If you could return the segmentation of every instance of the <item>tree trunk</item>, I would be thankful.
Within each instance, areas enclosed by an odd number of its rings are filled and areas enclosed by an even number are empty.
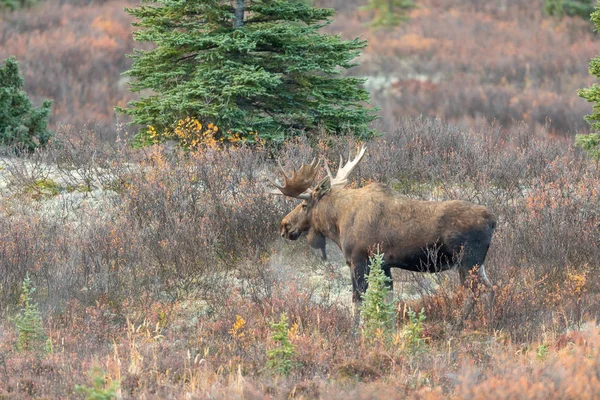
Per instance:
[[[244,23],[244,9],[245,7],[244,0],[236,0],[235,16],[234,27],[235,29],[242,27]]]

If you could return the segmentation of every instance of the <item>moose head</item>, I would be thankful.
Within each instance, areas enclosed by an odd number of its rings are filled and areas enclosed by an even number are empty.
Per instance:
[[[312,213],[322,199],[334,189],[342,189],[348,181],[348,177],[358,164],[366,152],[364,145],[353,160],[349,160],[346,165],[343,165],[343,159],[341,155],[339,168],[334,178],[326,161],[325,166],[327,173],[327,177],[323,178],[315,187],[311,188],[317,175],[320,162],[315,159],[309,164],[304,163],[299,170],[293,170],[291,177],[287,175],[281,164],[279,166],[284,179],[283,185],[271,180],[271,184],[278,188],[269,192],[273,194],[277,194],[304,200],[282,220],[280,233],[282,238],[296,241],[302,234],[306,234],[311,245],[316,248],[324,249],[325,237],[311,229]]]

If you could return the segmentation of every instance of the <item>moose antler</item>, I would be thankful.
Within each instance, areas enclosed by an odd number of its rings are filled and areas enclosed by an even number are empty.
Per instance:
[[[354,160],[350,161],[350,152],[348,158],[348,162],[343,167],[343,158],[340,154],[340,161],[338,171],[334,178],[328,166],[327,162],[325,162],[325,167],[330,180],[330,187],[339,186],[343,186],[347,183],[349,174],[353,171],[360,161],[364,155],[366,150],[366,146],[362,146]]]
[[[268,193],[275,194],[282,194],[286,196],[302,199],[306,200],[310,198],[310,192],[308,190],[315,179],[320,161],[314,160],[309,164],[304,163],[298,171],[294,169],[291,178],[286,174],[280,161],[278,159],[279,166],[284,178],[284,182],[283,186],[276,182],[270,179],[269,180],[272,184],[278,188],[278,190],[272,190]]]

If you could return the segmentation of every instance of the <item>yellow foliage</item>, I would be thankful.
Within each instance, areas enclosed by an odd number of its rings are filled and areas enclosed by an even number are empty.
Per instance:
[[[288,336],[290,340],[294,340],[298,335],[299,331],[299,326],[298,322],[294,322],[288,330]]]
[[[189,150],[196,150],[204,148],[216,148],[220,150],[223,145],[241,143],[249,139],[241,136],[241,134],[229,131],[223,133],[215,123],[208,123],[204,125],[197,119],[192,117],[187,117],[179,121],[174,129],[167,129],[161,133],[157,132],[156,128],[149,125],[145,134],[151,143],[156,144],[171,140],[175,141],[182,147]],[[257,140],[256,132],[249,132],[249,136],[254,140]]]
[[[229,331],[229,332],[234,339],[239,340],[243,339],[245,336],[245,332],[246,322],[244,318],[239,315],[236,315],[236,319],[232,327]]]

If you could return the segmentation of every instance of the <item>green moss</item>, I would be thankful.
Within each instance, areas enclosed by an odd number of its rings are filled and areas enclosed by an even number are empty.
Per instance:
[[[50,179],[38,179],[26,189],[26,192],[31,194],[34,199],[38,199],[54,197],[60,193],[62,189],[60,185],[54,181]]]
[[[90,193],[92,190],[91,186],[87,184],[81,183],[82,184],[74,185],[67,185],[65,189],[66,191],[70,193],[75,192],[86,193]]]
[[[430,181],[415,179],[405,176],[398,176],[390,185],[393,189],[402,194],[407,195],[417,195],[434,191],[442,183],[438,180],[432,180]]]

